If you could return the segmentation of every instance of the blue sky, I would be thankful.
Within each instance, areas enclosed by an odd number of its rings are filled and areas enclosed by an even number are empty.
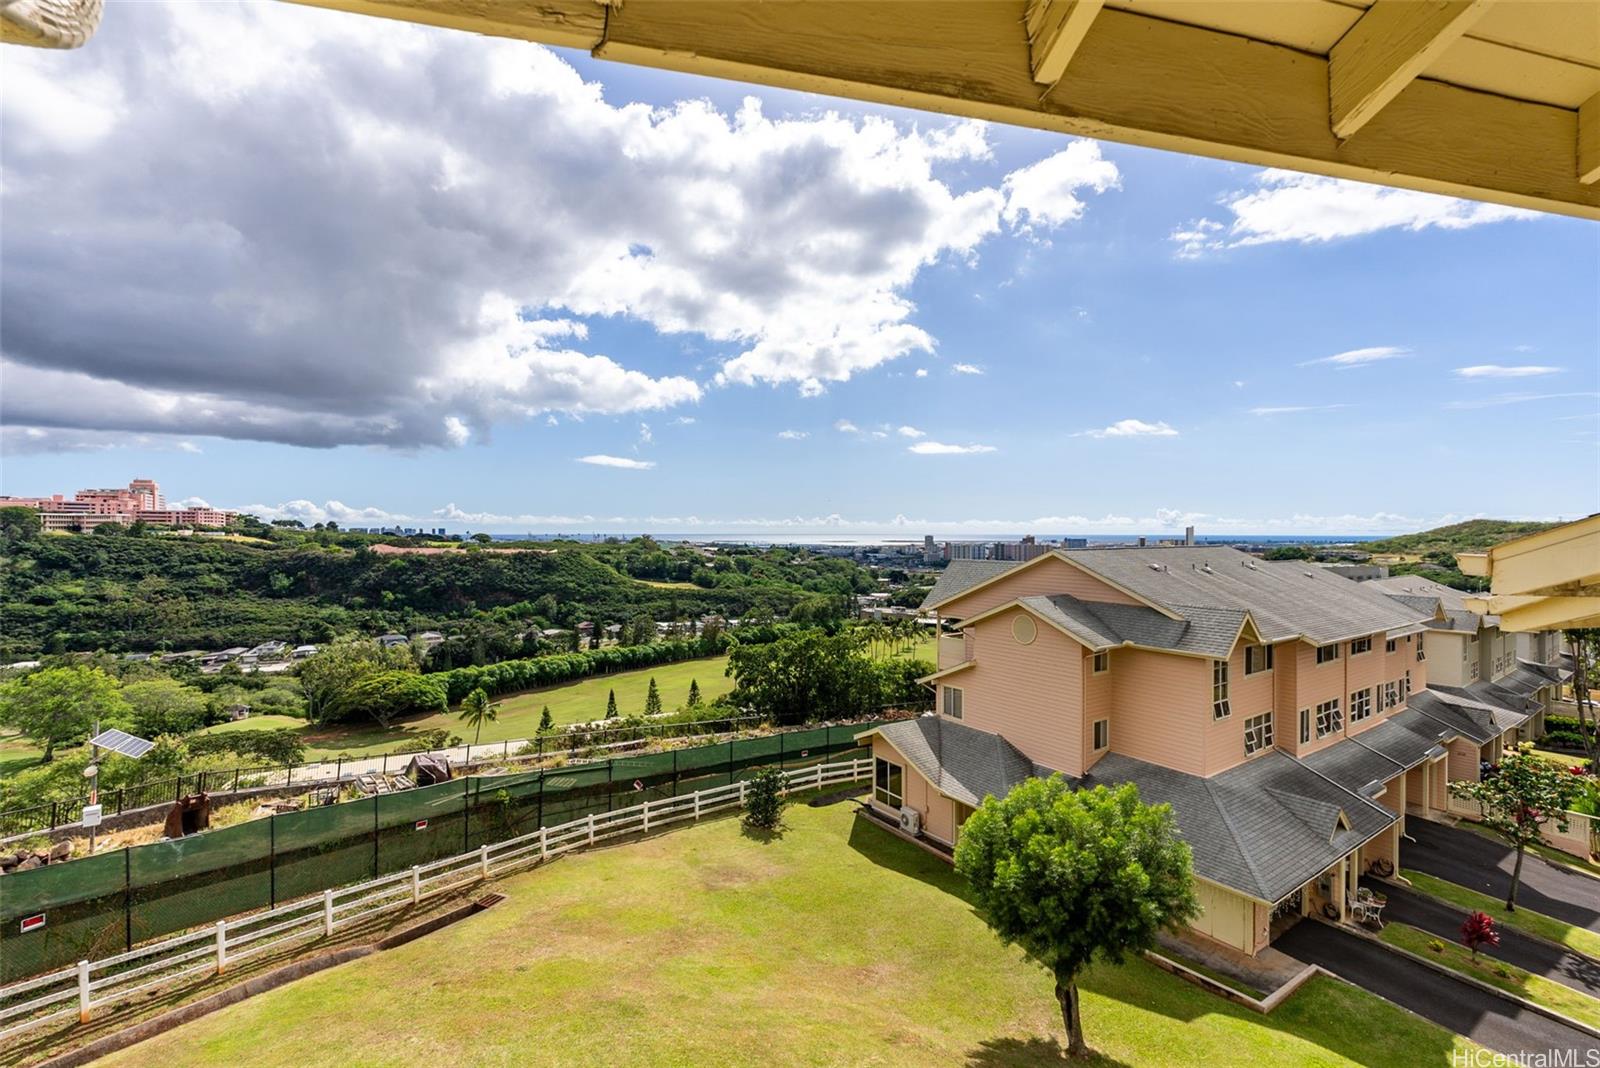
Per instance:
[[[31,55],[4,103],[7,222],[35,217],[68,181],[86,214],[80,227],[8,226],[0,247],[11,296],[4,305],[3,493],[32,494],[156,477],[171,495],[270,514],[477,529],[954,533],[1108,531],[1381,532],[1474,515],[1549,517],[1593,512],[1600,493],[1600,235],[1593,224],[1137,149],[596,62],[585,55],[396,26],[373,58],[354,55],[346,16],[286,7],[216,6],[209,33],[264,45],[259,77],[224,47],[198,60],[168,8],[119,9],[84,53]],[[322,92],[300,97],[266,72],[303,36],[332,45],[291,63]],[[333,97],[347,114],[303,117],[307,102]]]

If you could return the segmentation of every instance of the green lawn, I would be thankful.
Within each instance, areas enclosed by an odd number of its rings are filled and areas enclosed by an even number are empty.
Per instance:
[[[1410,881],[1415,889],[1468,910],[1482,911],[1493,917],[1496,923],[1517,928],[1525,932],[1562,945],[1591,957],[1600,958],[1600,935],[1519,906],[1515,912],[1508,912],[1501,900],[1435,877],[1410,870],[1403,870],[1401,874]]]
[[[107,1065],[218,1066],[271,1061],[302,1066],[455,1064],[811,1066],[1036,1065],[1057,1052],[1062,1029],[1047,972],[992,937],[963,895],[963,884],[947,865],[855,816],[851,805],[790,809],[786,834],[770,841],[745,834],[732,817],[565,859],[498,884],[510,898],[490,911],[394,950],[323,972],[222,1010],[104,1060]],[[1119,967],[1096,967],[1083,983],[1082,1018],[1099,1065],[1443,1066],[1471,1044],[1351,986],[1320,976],[1265,1018],[1138,961]]]
[[[1564,985],[1493,958],[1494,947],[1483,948],[1475,960],[1467,948],[1459,943],[1441,939],[1405,924],[1391,923],[1384,927],[1380,937],[1385,941],[1425,958],[1439,962],[1453,970],[1534,1002],[1591,1026],[1600,1027],[1600,1001]],[[1435,944],[1443,944],[1442,952],[1429,947]]]
[[[37,765],[43,754],[43,750],[17,734],[0,734],[0,779],[15,774]]]
[[[1587,765],[1588,761],[1587,757],[1582,754],[1563,752],[1541,748],[1536,745],[1534,751],[1535,755],[1543,759],[1570,767],[1579,767]]]

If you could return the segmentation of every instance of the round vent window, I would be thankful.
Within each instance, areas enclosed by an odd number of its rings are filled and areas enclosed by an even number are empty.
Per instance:
[[[1024,614],[1020,614],[1014,618],[1012,626],[1013,635],[1017,642],[1025,645],[1033,642],[1037,635],[1036,623],[1032,617]]]

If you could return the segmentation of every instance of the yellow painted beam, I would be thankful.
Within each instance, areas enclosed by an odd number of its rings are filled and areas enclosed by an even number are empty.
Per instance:
[[[554,46],[592,49],[604,36],[607,5],[603,0],[445,0],[293,0],[307,5],[502,37],[530,40]]]
[[[1035,82],[1049,86],[1055,86],[1104,4],[1104,0],[1029,0],[1026,21],[1032,72]]]
[[[1551,597],[1499,598],[1491,596],[1487,598],[1467,598],[1466,603],[1473,611],[1484,611],[1498,616],[1500,629],[1509,632],[1536,632],[1558,629],[1580,629],[1600,626],[1600,597]]]
[[[1585,184],[1600,182],[1600,92],[1582,104],[1579,109],[1577,156],[1578,181]]]
[[[1385,107],[1478,19],[1488,7],[1488,0],[1377,0],[1335,45],[1329,55],[1330,124],[1334,134],[1341,139],[1351,137]]]

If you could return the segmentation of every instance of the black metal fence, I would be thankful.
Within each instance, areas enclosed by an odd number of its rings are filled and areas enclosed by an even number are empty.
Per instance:
[[[659,753],[644,753],[502,776],[471,776],[437,785],[291,812],[182,838],[132,847],[0,877],[0,983],[15,981],[83,959],[97,959],[123,951],[149,939],[325,890],[373,878],[589,815],[735,782],[766,766],[795,768],[863,754],[853,737],[882,720],[797,730]]]

